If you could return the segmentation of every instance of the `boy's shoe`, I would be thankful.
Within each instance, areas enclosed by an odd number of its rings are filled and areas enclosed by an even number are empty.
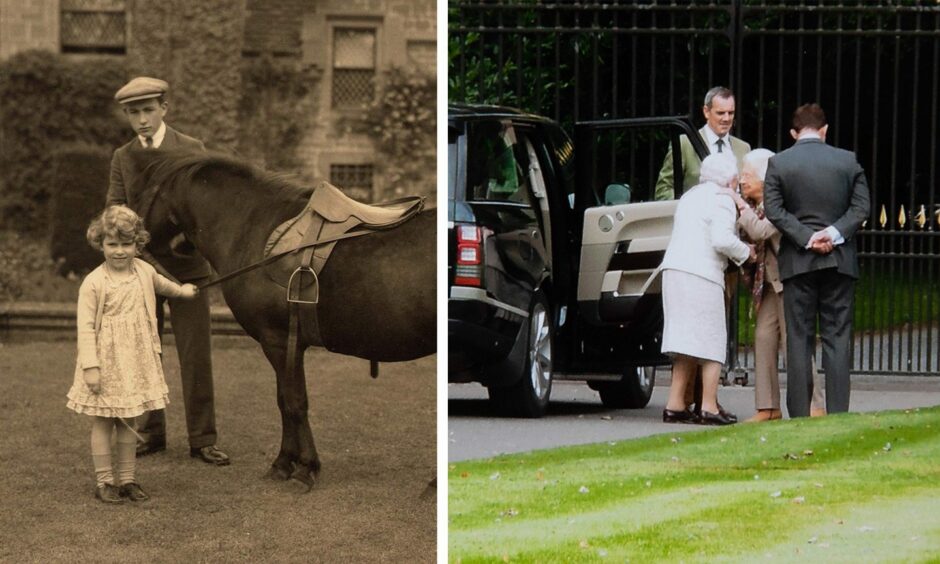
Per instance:
[[[104,503],[115,504],[124,503],[118,488],[111,484],[103,484],[97,486],[95,492],[95,497]]]
[[[191,448],[190,453],[191,457],[198,458],[204,462],[218,466],[225,466],[230,464],[230,459],[227,454],[214,445],[198,448]]]
[[[136,502],[150,500],[149,495],[144,492],[139,484],[135,482],[131,482],[120,486],[120,497],[126,497],[132,501]]]

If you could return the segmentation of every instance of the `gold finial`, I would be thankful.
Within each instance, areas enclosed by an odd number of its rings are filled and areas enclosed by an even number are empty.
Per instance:
[[[925,206],[921,204],[919,211],[915,217],[915,221],[919,228],[923,229],[926,223],[926,217]]]
[[[881,210],[879,217],[879,221],[882,228],[884,228],[886,224],[887,220],[886,210],[884,205],[882,205]]]
[[[899,227],[903,229],[905,225],[907,220],[905,210],[903,205],[902,204],[900,210],[898,218]]]

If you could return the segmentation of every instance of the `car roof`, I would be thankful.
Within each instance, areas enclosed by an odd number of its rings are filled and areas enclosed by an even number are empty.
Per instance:
[[[495,118],[507,118],[519,122],[536,122],[540,123],[555,124],[554,120],[518,109],[504,106],[477,104],[449,104],[448,109],[449,115],[449,119],[465,121],[478,119]]]

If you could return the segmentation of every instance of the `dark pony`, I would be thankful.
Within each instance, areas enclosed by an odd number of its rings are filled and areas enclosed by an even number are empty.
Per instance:
[[[288,307],[285,288],[275,281],[277,270],[289,271],[299,260],[291,254],[268,266],[251,271],[221,283],[222,293],[236,320],[260,344],[277,377],[277,401],[282,420],[282,443],[271,470],[272,477],[298,480],[310,488],[319,472],[320,462],[308,420],[308,403],[303,365],[304,348],[321,345],[334,352],[382,362],[411,360],[434,353],[436,343],[435,210],[430,208],[398,227],[338,242],[319,277],[320,292],[316,315],[320,331],[302,330],[293,374],[287,374]],[[228,157],[215,154],[185,154],[143,151],[136,164],[141,172],[130,190],[153,238],[151,245],[178,244],[179,233],[204,256],[220,276],[262,260],[266,241],[276,226],[302,212],[313,190],[299,186],[285,176],[268,173]],[[310,311],[302,311],[301,324],[310,323]]]

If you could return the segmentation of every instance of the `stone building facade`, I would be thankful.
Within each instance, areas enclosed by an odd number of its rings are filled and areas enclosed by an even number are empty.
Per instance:
[[[376,153],[370,137],[355,132],[344,124],[381,90],[381,72],[393,67],[414,67],[434,75],[436,53],[436,0],[242,0],[245,17],[241,40],[243,58],[264,54],[293,59],[317,70],[322,77],[318,84],[316,115],[312,117],[299,150],[306,176],[326,179],[348,188],[355,197],[365,200],[380,200],[385,197],[381,175],[376,173]],[[43,49],[74,56],[101,55],[124,57],[132,40],[135,11],[145,8],[142,0],[0,0],[0,60],[27,49]]]

